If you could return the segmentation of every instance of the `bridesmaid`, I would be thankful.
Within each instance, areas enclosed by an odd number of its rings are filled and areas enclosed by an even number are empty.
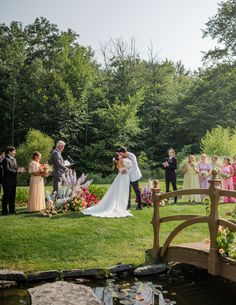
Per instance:
[[[233,178],[233,182],[234,190],[236,190],[236,155],[233,157],[233,161],[232,165],[234,172]]]
[[[207,158],[206,154],[201,154],[201,158],[199,163],[198,164],[199,176],[200,188],[203,189],[208,189],[209,187],[208,179],[211,173],[212,167],[211,169],[211,164],[207,162]],[[202,194],[201,197],[201,202],[203,202],[206,196]]]
[[[43,210],[45,207],[45,198],[44,183],[43,176],[45,176],[40,170],[40,166],[41,154],[37,151],[33,153],[32,160],[30,163],[29,170],[30,175],[31,173],[30,184],[29,193],[28,210],[29,212],[33,212]]]
[[[198,174],[199,174],[198,168],[195,160],[195,156],[193,155],[189,155],[188,158],[183,167],[184,175],[183,185],[183,189],[199,189],[200,187],[199,182],[199,178]],[[182,197],[183,201],[188,201],[191,203],[200,202],[201,198],[200,199],[200,195],[196,194],[191,194],[189,195],[183,195]]]
[[[222,181],[222,189],[230,190],[234,190],[233,183],[233,178],[234,172],[233,168],[230,164],[230,159],[226,157],[225,157],[223,162],[224,162],[223,166],[221,168],[223,180]],[[233,203],[235,202],[235,198],[231,197],[224,197],[224,203],[231,202],[229,203]]]

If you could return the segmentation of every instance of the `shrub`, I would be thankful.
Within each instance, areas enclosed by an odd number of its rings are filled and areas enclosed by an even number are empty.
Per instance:
[[[16,193],[16,206],[19,207],[26,206],[29,198],[29,195],[28,188],[17,188]]]
[[[92,195],[96,194],[98,199],[100,200],[105,194],[107,192],[108,188],[108,186],[101,186],[93,184],[89,186],[89,191],[91,195]]]
[[[115,178],[117,174],[118,173],[114,173],[110,175],[103,177],[101,174],[97,173],[89,173],[89,175],[87,176],[91,177],[92,180],[93,178],[93,183],[96,184],[111,184]]]
[[[236,129],[224,128],[221,126],[217,126],[219,127],[214,128],[210,131],[207,131],[206,135],[201,139],[201,151],[209,155],[213,155],[214,154],[222,156],[232,156],[236,154]]]
[[[29,167],[28,166],[30,161],[33,153],[35,151],[39,151],[42,155],[42,162],[44,162],[48,161],[50,157],[50,153],[53,147],[54,143],[54,142],[51,137],[37,130],[31,129],[27,132],[26,141],[17,148],[17,157],[19,166]]]

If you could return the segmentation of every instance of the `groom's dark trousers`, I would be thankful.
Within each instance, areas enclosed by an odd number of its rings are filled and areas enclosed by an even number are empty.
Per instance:
[[[130,188],[129,195],[128,208],[127,206],[128,210],[131,206],[131,185],[133,188],[136,196],[137,204],[137,208],[141,208],[142,207],[141,204],[142,206],[141,194],[139,186],[139,180],[132,182],[130,182]]]
[[[2,208],[2,214],[5,215],[9,213],[15,213],[15,206],[16,188],[17,168],[16,158],[11,158],[7,155],[2,162],[3,170],[4,170],[4,174],[2,182],[3,187]],[[8,209],[8,204],[9,206],[9,212]]]

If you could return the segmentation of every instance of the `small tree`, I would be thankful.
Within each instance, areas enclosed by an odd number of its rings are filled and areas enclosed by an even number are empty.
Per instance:
[[[48,161],[50,157],[50,153],[53,147],[54,143],[53,139],[47,135],[43,133],[38,130],[30,129],[27,134],[26,139],[26,141],[18,147],[17,151],[17,155],[18,163],[21,166],[28,167],[29,163],[30,160],[34,151],[39,151],[42,155],[42,162],[44,162]]]
[[[205,135],[201,140],[201,151],[209,155],[211,155],[215,154],[221,156],[232,156],[236,154],[236,127],[233,131],[229,128],[224,128],[221,126],[217,126],[217,127],[212,129],[211,131],[207,131]]]

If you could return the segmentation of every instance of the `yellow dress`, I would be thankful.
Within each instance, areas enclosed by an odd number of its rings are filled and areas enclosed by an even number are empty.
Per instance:
[[[39,211],[44,209],[45,207],[45,198],[44,181],[42,176],[37,176],[31,175],[30,181],[29,193],[28,210],[30,212]],[[29,173],[31,174],[40,170],[40,163],[33,161],[31,161],[29,168]]]
[[[200,189],[199,175],[196,172],[192,166],[187,166],[187,169],[184,175],[183,185],[183,189]],[[183,195],[182,198],[183,201],[189,201],[193,202],[193,201],[197,202],[201,202],[201,198],[200,195],[196,194],[191,194],[187,195]]]

